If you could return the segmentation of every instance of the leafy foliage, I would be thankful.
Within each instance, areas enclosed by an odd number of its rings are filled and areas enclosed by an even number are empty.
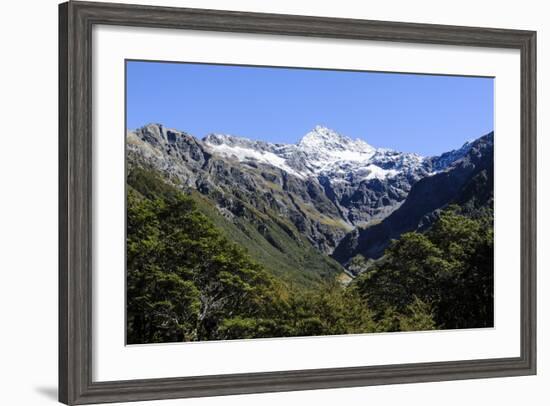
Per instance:
[[[404,235],[389,248],[383,261],[368,264],[367,270],[346,287],[336,281],[333,273],[313,285],[290,283],[251,258],[247,249],[235,243],[230,226],[224,225],[219,217],[214,224],[204,210],[198,209],[196,196],[186,196],[155,173],[141,168],[132,168],[128,178],[127,211],[127,339],[129,344],[144,343],[362,333],[388,331],[413,331],[433,329],[486,326],[492,324],[492,226],[486,219],[470,219],[452,211],[445,212],[427,234],[411,233]],[[364,259],[357,258],[359,265],[364,266]]]
[[[455,206],[442,213],[438,220],[426,234],[412,233],[405,233],[386,250],[384,258],[357,279],[355,283],[362,295],[376,312],[377,317],[387,317],[388,308],[403,312],[413,304],[418,309],[430,304],[438,328],[463,328],[488,327],[493,325],[493,230],[491,218],[471,219],[459,213],[459,208]]]
[[[217,208],[214,201],[196,191],[192,191],[189,196],[195,201],[197,210],[206,215],[216,228],[228,238],[246,250],[250,257],[273,275],[289,284],[297,284],[303,287],[312,287],[343,272],[341,265],[331,258],[322,254],[312,246],[310,242],[296,229],[292,222],[279,216],[275,212],[268,209],[261,212],[245,202],[240,202],[242,206],[242,214],[229,220]]]
[[[250,260],[241,249],[229,242],[207,221],[206,217],[195,210],[192,200],[180,194],[167,199],[157,198],[153,200],[144,199],[132,187],[128,192],[128,235],[127,245],[129,342],[156,342],[216,339],[217,328],[223,319],[231,317],[258,317],[260,311],[268,311],[273,304],[273,280],[260,266]]]

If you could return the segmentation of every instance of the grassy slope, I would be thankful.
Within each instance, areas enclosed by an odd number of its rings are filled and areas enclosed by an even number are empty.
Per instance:
[[[333,259],[318,252],[298,231],[292,223],[271,212],[263,213],[246,203],[242,202],[246,208],[247,218],[239,217],[228,218],[221,214],[213,200],[194,190],[189,193],[196,203],[197,209],[205,215],[232,241],[245,249],[253,259],[262,265],[273,274],[291,285],[295,284],[305,287],[313,287],[323,280],[331,280],[339,277],[343,271],[342,267]],[[134,166],[131,170],[128,177],[128,183],[131,188],[137,186],[137,190],[153,195],[169,195],[175,192],[176,188],[166,183],[160,173]]]
[[[329,257],[321,254],[304,238],[300,236],[295,227],[289,222],[271,213],[267,214],[261,213],[248,206],[248,210],[254,212],[258,226],[246,219],[235,217],[230,220],[221,214],[211,199],[194,191],[190,194],[197,203],[197,208],[211,220],[230,239],[247,250],[250,256],[275,275],[291,284],[311,285],[324,279],[331,279],[337,277],[343,270],[340,265]]]

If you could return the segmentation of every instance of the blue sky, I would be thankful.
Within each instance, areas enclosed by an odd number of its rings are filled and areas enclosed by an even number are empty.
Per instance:
[[[213,132],[230,134],[277,143],[295,143],[317,124],[324,125],[352,138],[360,138],[372,145],[425,155],[435,155],[461,146],[465,141],[479,137],[493,130],[493,79],[489,78],[320,70],[154,62],[127,61],[127,126],[131,130],[152,122],[185,131],[199,138]]]

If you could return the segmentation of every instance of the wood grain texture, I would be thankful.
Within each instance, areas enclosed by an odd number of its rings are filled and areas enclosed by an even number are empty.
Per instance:
[[[58,140],[58,164],[59,168],[58,205],[58,235],[59,278],[58,282],[59,296],[58,303],[59,309],[58,326],[59,332],[58,347],[58,368],[59,372],[58,381],[58,390],[60,401],[68,402],[67,390],[70,385],[69,380],[68,347],[69,343],[68,332],[69,304],[67,295],[69,290],[67,284],[69,276],[68,258],[68,189],[67,172],[68,152],[67,148],[68,126],[68,61],[68,26],[67,3],[59,6],[59,77],[58,116],[59,135]]]
[[[372,21],[269,14],[79,2],[68,2],[59,6],[59,308],[59,401],[68,404],[80,404],[299,390],[523,375],[536,374],[536,58],[536,32],[527,31]],[[514,358],[307,370],[194,377],[104,382],[92,382],[92,213],[91,32],[94,24],[219,31],[264,34],[292,35],[363,40],[371,40],[520,49],[521,55],[521,356]]]

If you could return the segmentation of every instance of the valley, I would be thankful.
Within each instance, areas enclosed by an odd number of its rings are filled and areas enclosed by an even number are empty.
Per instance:
[[[200,140],[185,132],[167,128],[159,124],[151,124],[127,133],[127,156],[129,170],[151,170],[193,198],[202,212],[231,239],[247,250],[251,257],[277,276],[291,283],[308,285],[324,279],[358,274],[357,268],[348,270],[355,256],[371,261],[380,258],[391,241],[406,232],[427,230],[442,209],[452,204],[463,205],[472,213],[492,206],[492,184],[493,134],[488,134],[451,151],[432,157],[374,147],[359,139],[354,140],[325,127],[317,126],[295,144],[275,144],[222,134],[211,134]]]

